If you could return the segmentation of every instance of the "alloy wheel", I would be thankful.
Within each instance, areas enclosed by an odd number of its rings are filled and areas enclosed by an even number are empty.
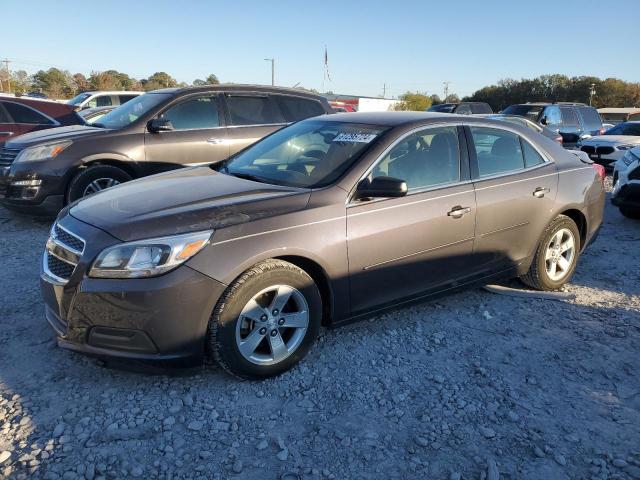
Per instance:
[[[555,233],[551,238],[547,246],[545,253],[545,261],[547,274],[552,281],[561,281],[570,271],[575,258],[575,239],[573,233],[568,228],[562,228]]]
[[[100,178],[93,181],[85,188],[83,192],[83,196],[85,196],[93,194],[103,190],[120,184],[118,180],[111,178]]]
[[[236,344],[243,357],[254,364],[263,365],[273,365],[281,362],[295,352],[302,342],[309,325],[309,310],[307,302],[303,294],[293,287],[286,285],[273,285],[259,292],[248,302],[242,310],[236,322]]]

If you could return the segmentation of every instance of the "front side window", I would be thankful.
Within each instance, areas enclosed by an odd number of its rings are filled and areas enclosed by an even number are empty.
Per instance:
[[[544,115],[546,118],[546,126],[559,125],[562,123],[562,118],[561,113],[559,107],[555,106],[550,106],[545,108]]]
[[[477,159],[479,177],[485,177],[508,172],[519,170],[524,168],[524,159],[519,136],[513,133],[504,130],[481,127],[470,127]]]
[[[322,121],[313,119],[300,122],[280,130],[241,152],[223,165],[213,166],[223,173],[268,183],[298,187],[319,187],[331,184],[352,166],[377,140],[386,130],[376,126],[330,121]]]
[[[26,106],[12,102],[5,102],[4,105],[8,113],[15,123],[22,124],[51,125],[55,123],[35,110]]]
[[[258,125],[282,123],[283,120],[269,97],[265,96],[233,95],[227,95],[226,99],[232,125],[240,126],[245,125]]]
[[[170,108],[161,115],[162,118],[170,121],[174,130],[184,130],[205,129],[214,128],[220,126],[218,113],[217,96],[213,95],[187,99]]]
[[[453,126],[426,129],[408,136],[394,147],[374,168],[372,174],[374,178],[380,176],[388,176],[397,178],[406,182],[409,189],[418,189],[460,181],[460,161],[457,128]]]

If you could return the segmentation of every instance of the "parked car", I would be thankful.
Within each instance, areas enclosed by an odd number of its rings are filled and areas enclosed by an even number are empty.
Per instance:
[[[622,108],[601,108],[597,110],[603,121],[615,125],[623,122],[640,120],[640,108],[632,107],[624,107]]]
[[[66,103],[73,105],[78,110],[89,108],[108,106],[119,106],[143,94],[145,92],[133,91],[92,91],[88,92],[84,92],[77,95]]]
[[[580,149],[588,154],[593,160],[606,166],[611,165],[623,156],[625,152],[639,145],[640,145],[640,121],[635,121],[631,122],[625,122],[617,125],[600,135],[581,140],[579,144]]]
[[[6,185],[4,197],[0,192],[0,203],[8,208],[29,213],[44,214],[57,213],[63,205],[89,194],[132,179],[181,167],[220,161],[289,123],[309,117],[333,112],[323,96],[290,89],[256,86],[218,85],[199,87],[163,89],[140,96],[115,109],[90,126],[61,128],[50,132],[26,135],[6,144],[1,153],[0,167],[9,167],[9,171],[0,181]],[[27,188],[23,188],[23,182],[30,182]]]
[[[6,141],[22,134],[67,125],[81,125],[85,122],[78,116],[72,107],[55,102],[30,99],[23,97],[4,97],[0,98],[0,146]],[[2,154],[0,154],[0,167],[2,164]]]
[[[543,135],[544,136],[562,145],[562,136],[545,126],[540,125],[524,117],[514,115],[500,114],[493,114],[489,115],[486,115],[485,118],[509,122],[521,125]]]
[[[505,114],[522,116],[549,128],[563,136],[563,147],[575,149],[580,139],[604,133],[601,119],[596,109],[587,105],[578,103],[529,103],[512,105],[501,111]]]
[[[98,107],[83,109],[78,112],[80,116],[84,119],[87,124],[91,124],[96,122],[100,119],[105,115],[110,112],[116,108],[115,106],[107,106],[103,107]]]
[[[524,127],[483,118],[413,112],[354,113],[325,116],[301,121],[277,132],[222,163],[165,173],[117,186],[68,206],[59,215],[45,249],[41,283],[47,317],[62,347],[91,354],[141,359],[198,359],[210,354],[226,370],[242,378],[262,378],[280,374],[300,361],[310,349],[322,325],[332,325],[464,287],[519,276],[531,287],[547,291],[560,288],[571,278],[581,252],[594,240],[601,225],[605,198],[603,166],[582,161],[552,141]]]
[[[430,112],[447,113],[452,113],[469,115],[474,114],[490,114],[494,112],[489,104],[482,102],[461,102],[459,103],[445,103],[432,106],[426,110]]]
[[[625,152],[623,156],[616,161],[614,165],[613,182],[614,183],[611,200],[614,205],[618,206],[621,213],[628,218],[636,219],[640,219],[640,147],[636,147]]]

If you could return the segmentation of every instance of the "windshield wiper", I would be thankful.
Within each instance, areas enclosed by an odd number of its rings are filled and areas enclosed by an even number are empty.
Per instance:
[[[93,126],[99,128],[106,128],[104,124],[98,122],[94,122],[94,123],[89,124],[89,126]]]

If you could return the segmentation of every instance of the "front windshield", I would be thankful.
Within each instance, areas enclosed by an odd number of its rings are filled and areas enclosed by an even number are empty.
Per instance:
[[[91,96],[91,94],[89,93],[81,93],[76,96],[67,102],[67,104],[74,105],[78,105]]]
[[[94,125],[110,129],[119,129],[129,125],[148,112],[162,102],[170,98],[173,94],[165,93],[147,93],[130,100],[102,117],[99,122],[95,122]]]
[[[250,147],[228,161],[219,171],[243,178],[277,184],[298,187],[319,187],[327,185],[339,178],[385,131],[383,127],[342,122],[310,120],[297,123],[281,130]]]

